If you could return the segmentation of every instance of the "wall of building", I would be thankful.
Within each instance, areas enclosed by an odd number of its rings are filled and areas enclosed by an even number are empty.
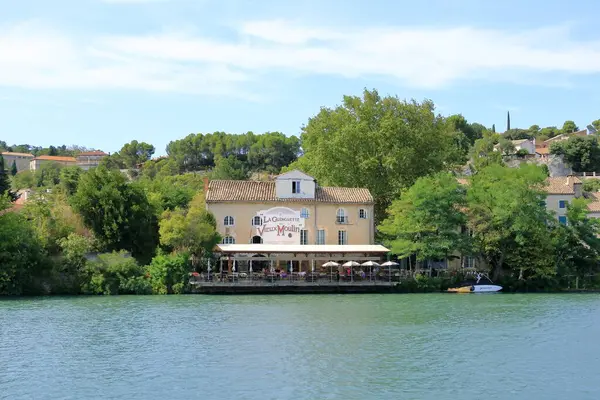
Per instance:
[[[516,150],[523,149],[527,150],[529,154],[535,154],[535,142],[532,140],[528,140],[516,146]]]
[[[548,211],[554,212],[557,217],[566,215],[567,208],[559,208],[559,201],[564,200],[570,204],[575,197],[574,195],[564,194],[548,194],[546,200],[546,207]]]
[[[49,163],[56,163],[65,166],[73,166],[77,165],[76,162],[59,161],[51,160],[44,160],[34,159],[30,161],[29,166],[30,170],[35,171],[41,167],[41,165]]]
[[[29,163],[33,158],[31,155],[30,157],[22,155],[13,155],[4,153],[3,155],[5,169],[10,171],[12,167],[13,161],[16,163],[17,170],[18,172],[26,170],[29,170]]]
[[[325,230],[325,244],[338,245],[338,231],[343,230],[347,232],[347,244],[374,244],[374,234],[373,205],[367,204],[360,205],[354,204],[346,204],[340,205],[324,203],[306,202],[241,203],[235,203],[207,203],[207,209],[213,213],[217,222],[217,229],[222,236],[229,235],[235,239],[235,243],[240,244],[250,243],[253,236],[257,235],[257,229],[252,224],[252,219],[260,211],[275,207],[287,207],[300,212],[302,208],[308,209],[308,217],[305,221],[305,229],[308,235],[307,244],[317,244],[317,231],[321,229]],[[345,224],[338,224],[336,216],[338,208],[344,208],[349,221]],[[227,228],[224,224],[225,216],[233,216],[235,225]],[[359,212],[361,208],[366,210],[368,218],[364,219],[359,218]]]

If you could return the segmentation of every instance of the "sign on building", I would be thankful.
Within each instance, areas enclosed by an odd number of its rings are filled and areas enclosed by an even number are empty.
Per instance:
[[[300,233],[304,226],[304,218],[301,218],[301,212],[285,207],[274,207],[269,209],[260,211],[256,214],[260,219],[260,224],[255,224],[256,234],[262,238],[262,242],[266,244],[300,244]]]

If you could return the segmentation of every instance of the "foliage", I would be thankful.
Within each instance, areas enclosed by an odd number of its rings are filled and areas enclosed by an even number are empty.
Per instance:
[[[16,175],[12,177],[12,187],[16,190],[32,188],[36,187],[36,180],[33,172],[29,170],[25,170],[20,172]]]
[[[213,215],[205,209],[203,195],[199,194],[193,200],[188,210],[176,209],[173,211],[165,211],[160,222],[160,241],[161,245],[180,252],[189,252],[195,260],[205,257],[211,253],[215,245],[219,243],[221,238],[216,229],[216,222]]]
[[[8,195],[10,197],[11,201],[15,201],[18,197],[11,189],[11,184],[10,180],[9,175],[5,169],[4,158],[0,154],[0,196]]]
[[[16,160],[13,160],[13,162],[11,166],[11,176],[15,176],[16,175],[18,171],[17,169]]]
[[[139,185],[143,187],[147,194],[150,202],[155,210],[156,215],[160,216],[164,210],[173,210],[177,208],[186,208],[195,195],[199,192],[203,190],[203,176],[195,173],[184,173],[184,174],[172,176],[163,176],[157,175],[153,180],[146,176],[139,179]]]
[[[42,275],[49,265],[41,244],[24,217],[18,213],[9,212],[0,214],[0,295],[12,295],[35,294],[36,278]]]
[[[244,180],[248,179],[249,173],[244,164],[232,155],[228,157],[223,157],[217,156],[214,169],[210,172],[211,179],[234,180]]]
[[[455,251],[466,251],[468,247],[467,236],[462,234],[459,228],[466,223],[466,217],[463,211],[466,204],[465,191],[452,174],[442,172],[432,176],[420,178],[411,188],[403,192],[401,198],[392,202],[388,212],[389,216],[378,228],[389,237],[388,243],[392,251],[402,257],[407,257],[415,253],[419,261],[430,259],[445,259]]]
[[[49,194],[47,193],[40,196],[34,197],[27,202],[23,208],[23,215],[26,217],[40,242],[46,251],[50,254],[58,254],[60,250],[60,240],[65,238],[72,233],[76,233],[82,235],[88,235],[80,216],[74,212],[68,203],[64,195],[58,194]]]
[[[158,243],[158,224],[145,192],[139,185],[127,183],[125,177],[119,171],[109,170],[103,167],[98,167],[90,170],[80,178],[78,189],[72,199],[73,206],[81,215],[85,223],[94,233],[97,238],[109,251],[116,250],[126,250],[131,251],[132,255],[143,262],[150,260]]]
[[[550,147],[550,154],[563,155],[564,159],[572,168],[576,172],[581,172],[600,171],[600,148],[597,137],[590,136],[582,137],[577,135],[566,140],[553,143]]]
[[[150,160],[151,156],[154,154],[155,150],[154,146],[144,142],[139,142],[136,140],[134,140],[129,143],[125,144],[118,153],[120,158],[124,165],[128,168],[136,168],[136,166]]]
[[[504,137],[501,137],[498,143],[498,150],[501,154],[506,156],[514,154],[516,149],[514,144],[513,144],[511,140],[509,140]]]
[[[475,249],[491,266],[494,280],[500,275],[508,262],[512,263],[507,267],[521,265],[516,257],[522,257],[526,252],[519,250],[531,243],[535,243],[544,238],[548,216],[544,205],[546,195],[543,188],[546,177],[542,169],[534,165],[523,165],[519,168],[508,168],[497,165],[490,165],[473,176],[467,195],[469,226],[473,232],[473,242]]]
[[[86,294],[101,294],[105,295],[128,294],[149,294],[153,291],[150,281],[145,274],[144,268],[138,265],[134,258],[130,257],[124,252],[119,253],[115,253],[99,254],[96,260],[87,262],[84,268],[83,277],[82,292]]]
[[[76,166],[68,166],[61,169],[59,175],[60,187],[63,192],[71,197],[77,190],[79,180],[83,171],[82,169]]]
[[[43,187],[50,188],[55,186],[60,183],[60,177],[61,169],[64,167],[56,162],[42,163],[39,168],[35,171],[34,175],[35,185],[38,187]]]
[[[160,254],[154,257],[147,269],[151,281],[153,293],[158,294],[182,293],[183,289],[187,286],[189,279],[189,272],[191,268],[189,261],[189,255],[184,252],[179,254]]]
[[[520,148],[515,154],[519,157],[524,157],[530,154],[528,150],[526,149]]]
[[[595,179],[591,178],[589,179],[583,179],[583,183],[582,188],[584,192],[596,192],[600,191],[600,179]]]
[[[600,119],[599,119],[592,121],[591,125],[598,131],[600,132]]]
[[[502,136],[506,139],[511,140],[532,139],[533,138],[535,134],[528,130],[515,128],[516,129],[511,129],[507,130]]]
[[[564,122],[562,129],[562,133],[569,133],[578,131],[579,129],[575,123],[575,122],[571,120],[568,120]]]
[[[342,104],[334,109],[324,108],[303,127],[301,138],[304,155],[286,169],[298,168],[315,177],[320,184],[324,185],[368,188],[375,199],[375,221],[382,221],[385,217],[385,212],[392,200],[398,197],[402,189],[410,187],[418,178],[462,163],[466,154],[463,147],[457,145],[455,132],[450,131],[442,117],[434,114],[434,105],[429,99],[421,103],[414,101],[403,101],[396,97],[381,97],[376,90],[371,91],[365,90],[362,97],[345,96]]]
[[[481,170],[490,165],[503,165],[502,152],[494,150],[499,141],[500,135],[493,133],[486,133],[483,138],[476,140],[476,141],[471,151],[471,164],[475,172]]]

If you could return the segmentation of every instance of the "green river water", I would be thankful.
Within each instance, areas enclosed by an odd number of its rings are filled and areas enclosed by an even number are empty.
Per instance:
[[[600,399],[600,294],[526,295],[503,294],[481,295],[423,294],[405,295],[231,296],[141,296],[43,298],[0,300],[0,399],[359,399]]]

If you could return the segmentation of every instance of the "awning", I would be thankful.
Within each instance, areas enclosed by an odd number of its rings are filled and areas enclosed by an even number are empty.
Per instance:
[[[372,253],[386,254],[391,250],[381,245],[288,245],[266,244],[217,244],[215,251],[225,253],[276,253],[280,254],[287,253],[322,253],[329,254]]]

